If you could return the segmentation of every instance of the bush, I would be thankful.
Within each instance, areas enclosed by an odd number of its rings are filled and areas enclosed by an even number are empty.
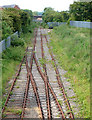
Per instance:
[[[23,11],[24,10],[19,10],[12,8],[7,8],[9,9],[4,9],[2,13],[2,21],[4,21],[2,25],[3,31],[3,39],[7,38],[11,33],[11,30],[13,33],[17,31],[19,32],[22,31],[24,33],[31,32],[30,26],[32,23],[32,17],[31,13],[32,15],[31,11],[27,12]]]
[[[88,20],[85,21],[90,22],[92,21],[88,19]]]
[[[16,47],[11,47],[6,49],[8,50],[5,50],[2,54],[2,59],[7,59],[9,62],[9,59],[16,61],[21,61],[21,60],[23,56],[22,55],[24,54],[24,50],[22,49],[25,49],[20,47],[22,46],[18,46]]]
[[[12,32],[12,31],[9,25],[4,21],[2,21],[2,40],[7,38]]]
[[[11,41],[11,44],[13,47],[18,46],[24,46],[24,41],[23,40],[19,38],[19,39]]]
[[[24,46],[25,43],[23,39],[22,38],[18,38],[18,36],[16,35],[12,35],[11,38],[11,46],[15,47],[18,46]]]

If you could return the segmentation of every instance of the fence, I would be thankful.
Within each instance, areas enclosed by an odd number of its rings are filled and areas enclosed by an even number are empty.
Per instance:
[[[70,21],[70,25],[72,26],[86,28],[92,28],[92,22],[80,21]],[[68,24],[65,22],[49,22],[46,24],[50,27],[58,26],[64,24]]]
[[[44,21],[42,20],[35,20],[37,19],[33,20],[33,22],[38,22],[42,23]]]
[[[85,28],[92,28],[92,22],[80,21],[70,21],[70,25],[72,26]]]
[[[49,22],[47,23],[49,27],[51,27],[58,26],[62,24],[66,24],[66,22]]]
[[[11,37],[17,35],[18,37],[18,32],[16,32],[10,36],[6,39],[1,41],[0,44],[0,53],[2,53],[6,48],[10,47],[11,43]]]
[[[73,26],[77,27],[90,28],[92,29],[92,22],[78,21],[70,21],[70,25]],[[15,32],[13,35],[9,36],[6,40],[2,40],[0,43],[0,53],[2,53],[2,51],[9,47],[10,47],[11,43],[11,36],[16,35],[18,36],[18,32]],[[50,27],[56,26],[63,25],[61,24],[66,24],[66,22],[49,22],[47,23],[49,27],[52,26]]]

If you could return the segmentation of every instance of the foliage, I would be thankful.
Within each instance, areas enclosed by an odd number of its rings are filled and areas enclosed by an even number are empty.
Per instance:
[[[3,52],[2,57],[2,59],[5,59],[10,60],[8,59],[16,60],[20,61],[22,57],[22,56],[19,55],[23,54],[23,49],[20,48],[20,46],[18,46],[15,48],[16,47],[12,48],[13,47],[7,48],[7,50]],[[20,51],[19,52],[15,49],[20,49]],[[12,49],[12,50],[11,51],[11,49]]]
[[[80,115],[77,117],[81,117],[86,118],[90,117],[90,29],[85,28],[77,28],[65,25],[61,25],[61,26],[54,28],[52,32],[51,33],[51,43],[50,43],[53,47],[52,49],[55,54],[56,54],[56,58],[61,66],[63,68],[68,71],[65,76],[68,77],[69,81],[72,83],[74,91],[75,91],[77,97],[78,97],[77,99],[80,106]]]
[[[9,25],[4,21],[2,21],[2,39],[6,39],[12,32],[12,31]]]
[[[30,20],[32,21],[33,16],[33,12],[31,10],[25,9],[23,10],[26,12],[30,15]]]
[[[24,55],[25,50],[28,45],[31,45],[31,42],[30,37],[31,39],[33,35],[31,34],[33,33],[29,34],[31,33],[27,33],[25,34],[21,34],[20,38],[16,37],[15,38],[13,37],[14,39],[13,39],[15,43],[15,40],[18,42],[19,39],[20,42],[16,44],[18,45],[17,46],[13,45],[9,48],[4,51],[3,50],[2,57],[2,92],[5,93],[5,89],[7,85],[8,82],[15,73],[16,67],[18,66]],[[3,100],[5,101],[4,98]]]
[[[43,14],[43,12],[34,11],[33,14],[33,16],[39,16]]]
[[[17,39],[11,41],[11,44],[13,47],[18,46],[24,46],[24,42],[23,39],[19,38],[20,39],[15,40]]]
[[[17,32],[15,31],[21,32],[22,30],[23,33],[27,33],[28,31],[32,32],[31,31],[30,25],[32,24],[32,11],[30,10],[18,10],[13,8],[9,8],[7,9],[3,9],[2,12],[2,22],[3,20],[2,29],[3,37],[1,38],[5,38],[13,32]]]
[[[65,22],[69,19],[70,15],[69,17],[69,12],[67,11],[63,11],[61,12],[60,12],[62,16],[63,20],[63,22]]]
[[[44,9],[44,13],[43,13],[42,17],[45,23],[50,22],[61,22],[66,21],[69,17],[68,13],[64,11],[62,12],[58,12],[54,11],[55,10],[49,7]]]
[[[2,39],[2,22],[0,20],[0,42]]]
[[[33,14],[35,16],[37,16],[38,15],[38,11],[34,11]]]
[[[12,17],[9,16],[9,14],[8,9],[3,9],[2,12],[2,21],[5,21],[8,25],[8,27],[9,25],[12,31],[13,31],[14,27],[13,29],[13,21]]]
[[[3,10],[2,19],[6,21],[7,25],[8,23],[12,29],[13,32],[20,31],[21,29],[21,22],[19,12],[21,10],[19,10],[12,8],[7,8],[9,9],[5,9]],[[9,20],[10,20],[10,21],[9,22]]]
[[[50,22],[68,22],[68,25],[70,20],[79,21],[88,21],[88,22],[92,21],[92,16],[91,18],[92,14],[92,6],[91,8],[92,4],[92,0],[91,2],[74,2],[74,3],[70,5],[70,7],[69,11],[60,11],[62,12],[53,11],[55,10],[50,7],[48,7],[44,9],[44,13],[43,13],[42,17],[45,23]]]
[[[27,12],[23,11],[20,12],[21,18],[21,28],[23,33],[27,33],[29,31],[29,27],[31,23],[30,14],[29,14],[27,10]]]
[[[43,22],[39,25],[42,26],[44,28],[48,28],[48,25],[44,22]]]
[[[85,21],[89,20],[92,21],[92,1],[90,2],[74,2],[74,3],[70,5],[70,15],[72,15],[75,19],[77,21]]]

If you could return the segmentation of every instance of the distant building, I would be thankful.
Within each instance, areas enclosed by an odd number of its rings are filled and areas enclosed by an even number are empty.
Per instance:
[[[0,10],[3,10],[2,6],[1,8],[0,6]]]
[[[39,16],[33,16],[33,21],[38,22],[42,22],[42,15],[37,15]]]
[[[5,8],[11,8],[20,9],[19,6],[14,4],[15,5],[5,5],[1,7],[2,9]]]

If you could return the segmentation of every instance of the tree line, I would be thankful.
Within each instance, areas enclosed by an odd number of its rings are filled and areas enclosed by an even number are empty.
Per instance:
[[[29,31],[30,33],[31,31],[31,27],[30,26],[32,22],[33,14],[32,16],[32,11],[30,10],[19,10],[12,8],[6,8],[2,10],[2,39],[5,39],[6,38],[13,33],[17,31],[19,32],[17,33],[21,32],[25,33]]]
[[[70,20],[75,21],[92,21],[92,1],[90,2],[75,2],[72,4],[70,4],[69,11],[63,11],[59,12],[54,10],[53,8],[49,7],[45,8],[44,11],[43,16],[42,14],[43,20],[45,23],[50,22],[69,22]]]

